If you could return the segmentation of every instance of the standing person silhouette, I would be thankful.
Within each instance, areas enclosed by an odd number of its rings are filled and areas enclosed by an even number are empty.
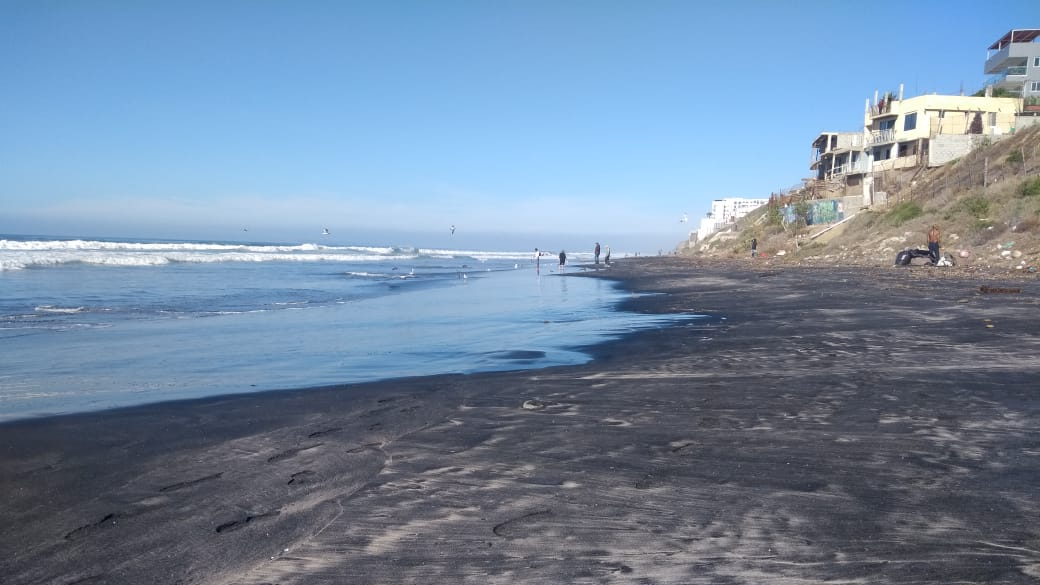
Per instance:
[[[928,244],[929,256],[933,265],[937,264],[940,258],[940,229],[934,224],[928,232]]]
[[[594,253],[594,262],[597,266],[599,264],[599,260],[601,248],[599,242],[595,242]]]
[[[566,255],[565,251],[561,250],[559,254],[559,270],[562,274],[564,271],[566,260]]]

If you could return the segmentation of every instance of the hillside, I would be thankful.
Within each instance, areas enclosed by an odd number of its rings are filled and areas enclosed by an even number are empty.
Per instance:
[[[926,233],[933,224],[942,230],[942,253],[952,255],[958,265],[951,268],[934,267],[928,269],[1031,275],[1030,266],[1040,274],[1040,126],[1029,127],[999,141],[984,144],[965,156],[941,167],[887,172],[875,178],[876,184],[884,185],[888,203],[860,209],[846,209],[846,221],[838,225],[771,224],[768,206],[743,217],[732,229],[689,247],[681,245],[678,253],[705,259],[743,259],[750,262],[750,240],[757,237],[760,262],[771,264],[892,266],[897,252],[907,248],[927,249]],[[915,265],[927,260],[917,259]]]

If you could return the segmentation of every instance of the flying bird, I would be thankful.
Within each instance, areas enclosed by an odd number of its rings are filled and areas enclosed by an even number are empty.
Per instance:
[[[323,235],[330,235],[328,228],[323,228]]]
[[[451,225],[450,228],[450,229],[452,236],[455,232],[455,228],[456,229],[455,225]]]

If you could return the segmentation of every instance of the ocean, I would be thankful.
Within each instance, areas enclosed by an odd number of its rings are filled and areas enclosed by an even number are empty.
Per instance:
[[[618,311],[617,305],[628,294],[603,279],[569,278],[558,273],[556,256],[543,257],[537,268],[532,251],[489,251],[343,245],[141,240],[10,236],[0,237],[0,421],[98,410],[179,399],[361,382],[423,375],[528,369],[587,362],[591,357],[579,348],[636,330],[657,327],[689,317],[643,315]],[[592,254],[569,254],[565,274],[591,269]]]

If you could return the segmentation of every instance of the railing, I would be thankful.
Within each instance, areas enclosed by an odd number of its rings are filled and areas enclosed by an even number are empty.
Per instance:
[[[921,163],[917,155],[908,155],[910,156],[898,157],[873,162],[873,172],[880,172],[914,167]]]
[[[887,129],[885,130],[880,130],[872,131],[869,140],[869,144],[873,145],[882,143],[895,142],[895,129]]]
[[[867,172],[867,165],[865,160],[860,160],[853,163],[844,163],[833,167],[821,173],[823,178],[831,178],[851,174],[862,174]]]
[[[1018,77],[1023,77],[1027,75],[1027,70],[1026,66],[1017,66],[1013,67],[1010,67],[998,74],[988,77],[985,85],[991,85],[995,86],[1007,81],[1009,76]]]
[[[871,116],[877,116],[890,113],[891,111],[892,100],[891,99],[887,100],[884,100],[879,103],[875,105],[871,106]]]
[[[854,174],[864,173],[867,172],[866,162],[861,160],[854,163],[846,163],[838,166],[833,170],[833,174],[837,175]]]

